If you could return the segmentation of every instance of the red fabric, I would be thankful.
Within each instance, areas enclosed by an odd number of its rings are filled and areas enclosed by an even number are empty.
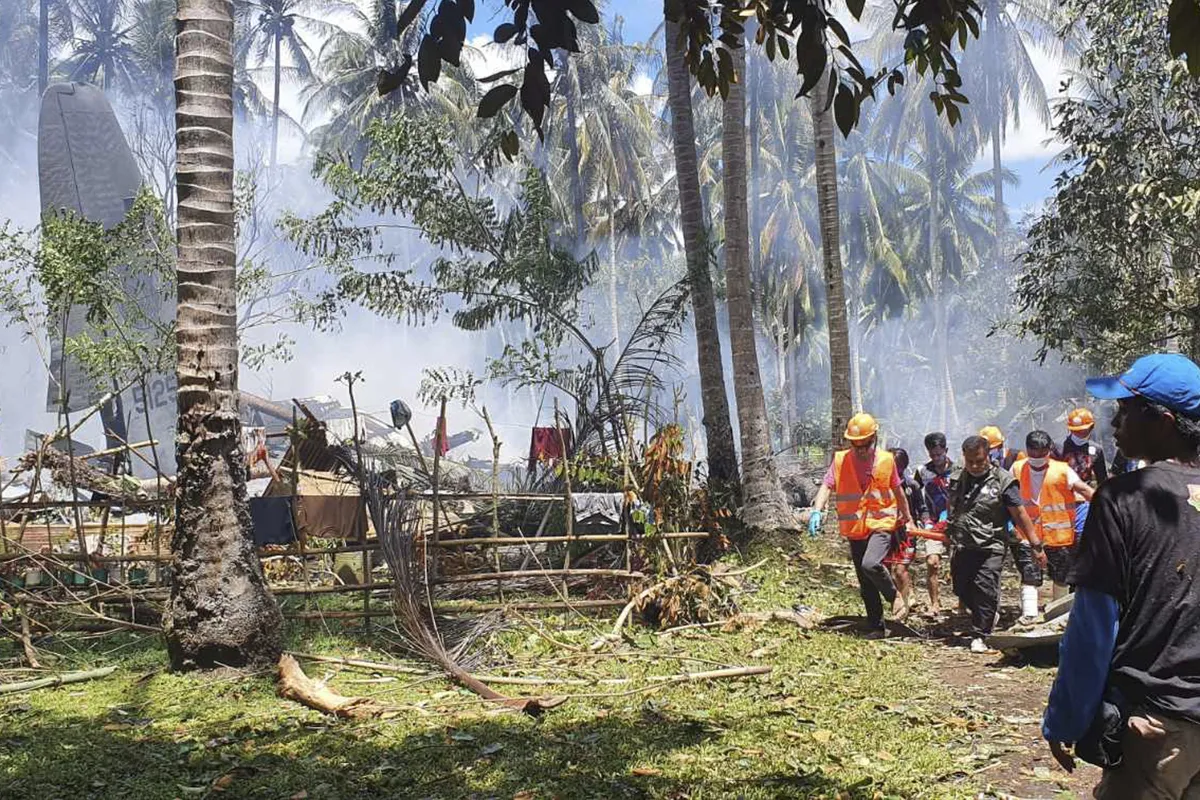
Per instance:
[[[434,443],[435,452],[441,456],[445,456],[450,450],[447,433],[447,425],[445,416],[439,416],[437,426],[435,430]]]
[[[532,432],[529,458],[531,471],[539,461],[555,461],[564,458],[564,443],[568,453],[572,443],[572,432],[569,428],[539,427],[533,427]]]

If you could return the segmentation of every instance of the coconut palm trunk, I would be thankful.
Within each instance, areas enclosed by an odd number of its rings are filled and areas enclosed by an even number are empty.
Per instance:
[[[276,167],[278,163],[277,158],[280,109],[281,77],[281,34],[277,29],[274,35],[274,75],[273,98],[271,157],[270,163],[272,168]]]
[[[568,170],[572,209],[571,207],[575,249],[578,256],[586,240],[586,229],[583,210],[584,200],[580,170],[580,152],[579,148],[576,109],[578,100],[570,69],[570,56],[567,50],[560,51],[559,68],[562,73],[567,145],[569,157]]]
[[[48,85],[49,69],[49,8],[50,0],[39,0],[39,9],[38,50],[38,85],[39,97],[44,94]]]
[[[691,102],[691,78],[685,60],[680,26],[672,21],[668,12],[665,27],[665,46],[672,139],[688,278],[695,322],[703,420],[706,434],[709,476],[711,480],[729,487],[737,488],[739,472],[724,378],[719,333],[704,219],[704,209],[699,180],[693,112]]]
[[[924,110],[926,146],[926,164],[929,195],[928,214],[928,251],[930,275],[931,300],[933,304],[935,361],[935,380],[939,398],[938,427],[944,431],[949,423],[958,426],[949,361],[948,334],[948,319],[944,285],[945,277],[941,254],[941,185],[942,177],[939,133],[937,129],[938,121],[931,108]]]
[[[1001,155],[1001,119],[997,116],[993,123],[992,136],[993,182],[993,204],[994,265],[998,271],[1003,265],[1005,258],[1005,246],[1006,218],[1003,191],[1003,165]]]
[[[816,84],[810,97],[810,103],[815,141],[815,161],[819,218],[822,247],[823,276],[825,281],[829,338],[832,416],[831,425],[831,442],[835,448],[840,442],[853,411],[852,378],[852,358],[843,269],[840,249],[839,206],[834,124],[827,72]]]
[[[742,520],[752,530],[770,530],[786,525],[789,517],[778,479],[770,444],[770,433],[757,352],[750,273],[747,185],[747,150],[745,108],[745,49],[740,44],[730,50],[736,79],[725,98],[722,111],[722,164],[725,205],[725,255],[727,298],[734,383],[742,454],[743,503]]]
[[[176,527],[172,545],[174,574],[168,608],[167,637],[171,665],[178,669],[274,664],[282,650],[282,615],[266,588],[252,539],[237,396],[238,354],[236,323],[233,182],[233,7],[230,0],[178,0],[176,51],[177,234],[178,254],[177,360],[178,400]]]

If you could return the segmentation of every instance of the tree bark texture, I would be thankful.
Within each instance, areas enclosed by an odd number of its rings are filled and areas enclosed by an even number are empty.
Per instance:
[[[39,0],[38,64],[38,88],[39,100],[45,92],[48,85],[49,45],[49,6],[50,0]]]
[[[265,585],[253,544],[246,490],[246,470],[238,412],[233,183],[232,4],[229,0],[178,0],[176,86],[178,296],[177,323],[178,425],[177,443],[177,520],[173,543],[173,577],[168,609],[167,638],[172,666],[179,669],[276,664],[282,651],[281,614]]]
[[[280,108],[281,76],[281,35],[277,29],[274,35],[274,78],[273,101],[271,159],[270,164],[273,169],[278,165],[277,157]]]
[[[851,379],[852,364],[843,267],[840,250],[840,228],[834,124],[827,72],[817,83],[810,97],[810,102],[815,140],[815,160],[823,270],[826,292],[830,358],[831,398],[831,443],[835,449],[840,445],[846,426],[854,412]]]
[[[752,529],[767,530],[784,526],[789,517],[778,479],[770,443],[770,432],[757,353],[750,275],[747,188],[747,156],[745,106],[745,47],[731,49],[736,82],[731,85],[723,105],[722,131],[723,189],[725,201],[725,266],[732,361],[742,454],[743,522]]]
[[[562,74],[565,111],[566,136],[569,156],[569,187],[571,195],[571,208],[576,256],[580,255],[587,238],[584,216],[584,200],[580,170],[580,157],[576,111],[578,100],[570,70],[570,53],[564,49],[560,54],[560,70]]]
[[[694,122],[690,88],[691,78],[684,60],[682,34],[678,24],[667,21],[665,25],[666,59],[668,79],[668,96],[682,229],[697,341],[698,364],[710,479],[731,486],[736,486],[739,474],[722,364],[719,333],[704,219],[704,211],[699,180]]]

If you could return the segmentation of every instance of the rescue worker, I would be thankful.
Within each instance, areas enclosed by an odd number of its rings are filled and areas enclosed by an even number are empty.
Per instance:
[[[1007,526],[1009,533],[1009,549],[1021,581],[1021,623],[1026,624],[1033,622],[1038,615],[1038,590],[1043,582],[1043,575],[1027,542],[1016,536],[1012,523]],[[1003,469],[1011,471],[1013,464],[1024,455],[1006,447],[1004,435],[999,427],[990,425],[980,429],[979,435],[988,441],[989,449],[989,461]]]
[[[914,592],[910,567],[915,557],[916,545],[915,538],[908,533],[907,526],[898,526],[892,535],[891,547],[884,563],[890,569],[897,591],[904,599],[907,606],[911,609],[914,603]],[[922,488],[908,472],[910,460],[907,451],[902,448],[889,449],[894,458],[909,506],[910,515],[914,520],[925,518]]]
[[[922,488],[924,505],[921,521],[926,528],[942,520],[946,514],[950,475],[954,468],[953,462],[949,459],[945,433],[934,432],[926,435],[924,441],[929,460],[915,471],[914,478]],[[927,574],[927,586],[930,602],[928,614],[935,617],[941,614],[940,593],[940,571],[941,561],[946,549],[942,542],[925,538],[923,544]]]
[[[812,508],[807,512],[810,536],[820,532],[824,508],[831,494],[834,498],[840,534],[848,541],[867,616],[868,638],[882,638],[886,636],[883,599],[892,604],[894,617],[902,620],[907,614],[908,607],[904,597],[898,594],[884,561],[889,551],[893,532],[912,519],[894,458],[890,452],[876,448],[878,426],[871,414],[859,413],[849,420],[844,436],[851,447],[837,452],[817,494]]]
[[[1067,463],[1049,458],[1053,442],[1046,431],[1036,430],[1028,434],[1026,441],[1027,456],[1014,464],[1013,473],[1020,485],[1021,495],[1027,512],[1037,527],[1039,536],[1045,545],[1047,567],[1053,586],[1053,598],[1058,599],[1068,592],[1067,582],[1071,564],[1071,553],[1076,540],[1075,527],[1076,495],[1090,502],[1094,491]]]
[[[1120,403],[1113,424],[1117,445],[1130,457],[1151,462],[1141,470],[1109,479],[1096,492],[1070,577],[1077,592],[1060,648],[1060,668],[1049,698],[1042,729],[1055,759],[1070,772],[1077,755],[1105,768],[1094,795],[1097,800],[1179,800],[1196,797],[1200,787],[1200,607],[1195,576],[1200,560],[1200,367],[1179,353],[1140,357],[1121,377],[1087,380],[1090,394]]]
[[[947,536],[956,547],[950,564],[954,590],[971,614],[970,645],[971,652],[987,652],[984,638],[990,634],[999,616],[1000,580],[1005,551],[1008,545],[1008,522],[1012,522],[1041,563],[1045,558],[1035,527],[1025,511],[1016,481],[1010,473],[990,461],[988,441],[979,436],[971,436],[962,443],[963,467],[956,470],[949,481]]]
[[[1003,469],[1010,470],[1013,464],[1019,456],[1017,452],[1005,447],[1005,438],[999,427],[992,425],[982,427],[978,435],[987,440],[989,447],[989,460]]]
[[[1094,489],[1109,477],[1104,452],[1101,446],[1090,440],[1095,424],[1092,412],[1084,406],[1073,410],[1068,414],[1067,423],[1069,435],[1063,442],[1061,449],[1062,457],[1081,479]]]

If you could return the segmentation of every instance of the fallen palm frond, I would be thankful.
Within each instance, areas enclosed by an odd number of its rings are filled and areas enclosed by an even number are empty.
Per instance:
[[[385,558],[393,575],[393,603],[397,627],[405,646],[416,655],[438,666],[456,683],[487,699],[534,716],[563,702],[563,698],[510,698],[496,692],[468,672],[461,664],[463,657],[480,635],[495,626],[494,617],[482,617],[455,631],[453,643],[448,647],[444,634],[450,621],[435,617],[429,590],[427,556],[423,541],[417,541],[417,507],[399,493],[391,492],[385,486],[373,482],[364,487],[368,508]]]

